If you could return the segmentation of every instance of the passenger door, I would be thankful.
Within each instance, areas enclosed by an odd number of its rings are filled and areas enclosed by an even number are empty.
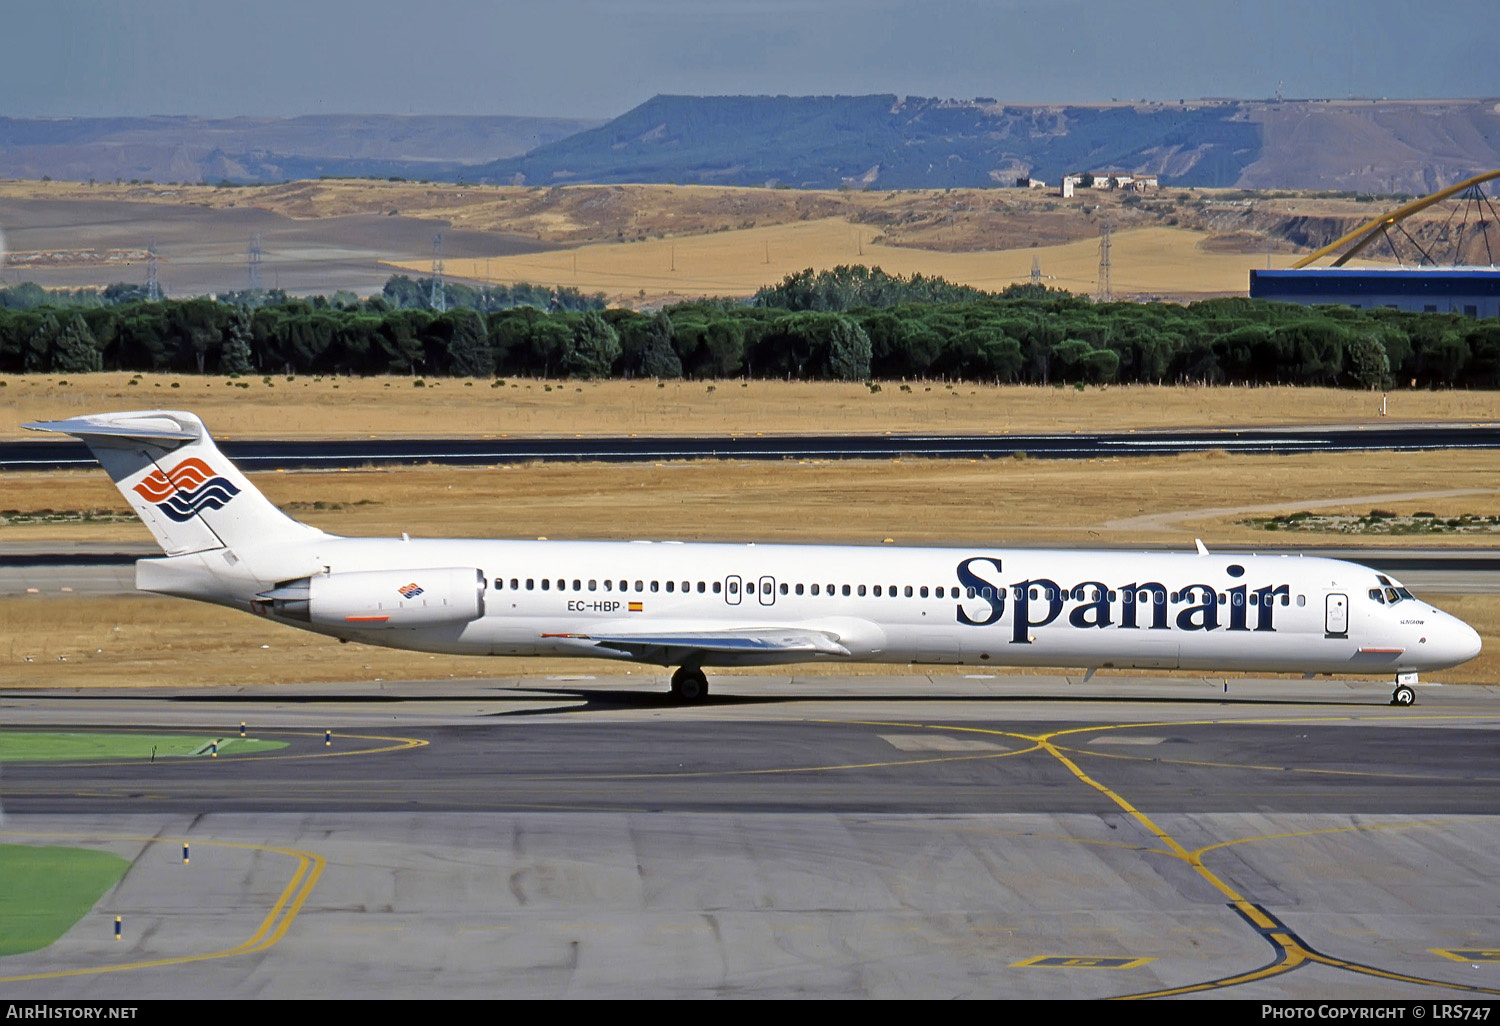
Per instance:
[[[1347,636],[1349,620],[1349,611],[1347,595],[1339,593],[1330,593],[1326,597],[1325,631],[1330,636]]]

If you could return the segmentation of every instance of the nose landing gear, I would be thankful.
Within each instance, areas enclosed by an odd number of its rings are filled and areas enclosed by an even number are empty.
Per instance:
[[[1415,701],[1415,693],[1413,685],[1417,684],[1417,673],[1404,673],[1398,674],[1390,702],[1391,706],[1412,706]]]
[[[700,668],[693,666],[684,666],[675,671],[671,679],[671,693],[676,700],[684,704],[695,704],[706,698],[708,691],[708,680]]]

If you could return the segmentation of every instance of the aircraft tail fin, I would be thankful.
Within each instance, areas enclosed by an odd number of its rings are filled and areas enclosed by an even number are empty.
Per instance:
[[[71,434],[87,445],[167,554],[173,556],[223,548],[254,548],[307,540],[322,533],[291,519],[269,502],[219,450],[198,417],[188,412],[156,410],[87,415],[60,421],[26,423],[25,428]]]

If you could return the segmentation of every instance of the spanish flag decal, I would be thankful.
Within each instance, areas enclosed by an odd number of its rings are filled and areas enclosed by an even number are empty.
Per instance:
[[[643,603],[639,601],[632,601],[628,603],[628,612],[643,612]]]

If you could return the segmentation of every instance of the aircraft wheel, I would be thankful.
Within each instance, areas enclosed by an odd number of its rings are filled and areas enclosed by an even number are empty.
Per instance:
[[[1398,685],[1393,692],[1390,704],[1394,706],[1410,706],[1414,704],[1415,700],[1415,693],[1414,689],[1407,685]]]
[[[678,700],[686,704],[696,703],[704,699],[708,692],[708,684],[706,676],[701,670],[695,667],[681,667],[673,675],[671,685],[672,694]]]

